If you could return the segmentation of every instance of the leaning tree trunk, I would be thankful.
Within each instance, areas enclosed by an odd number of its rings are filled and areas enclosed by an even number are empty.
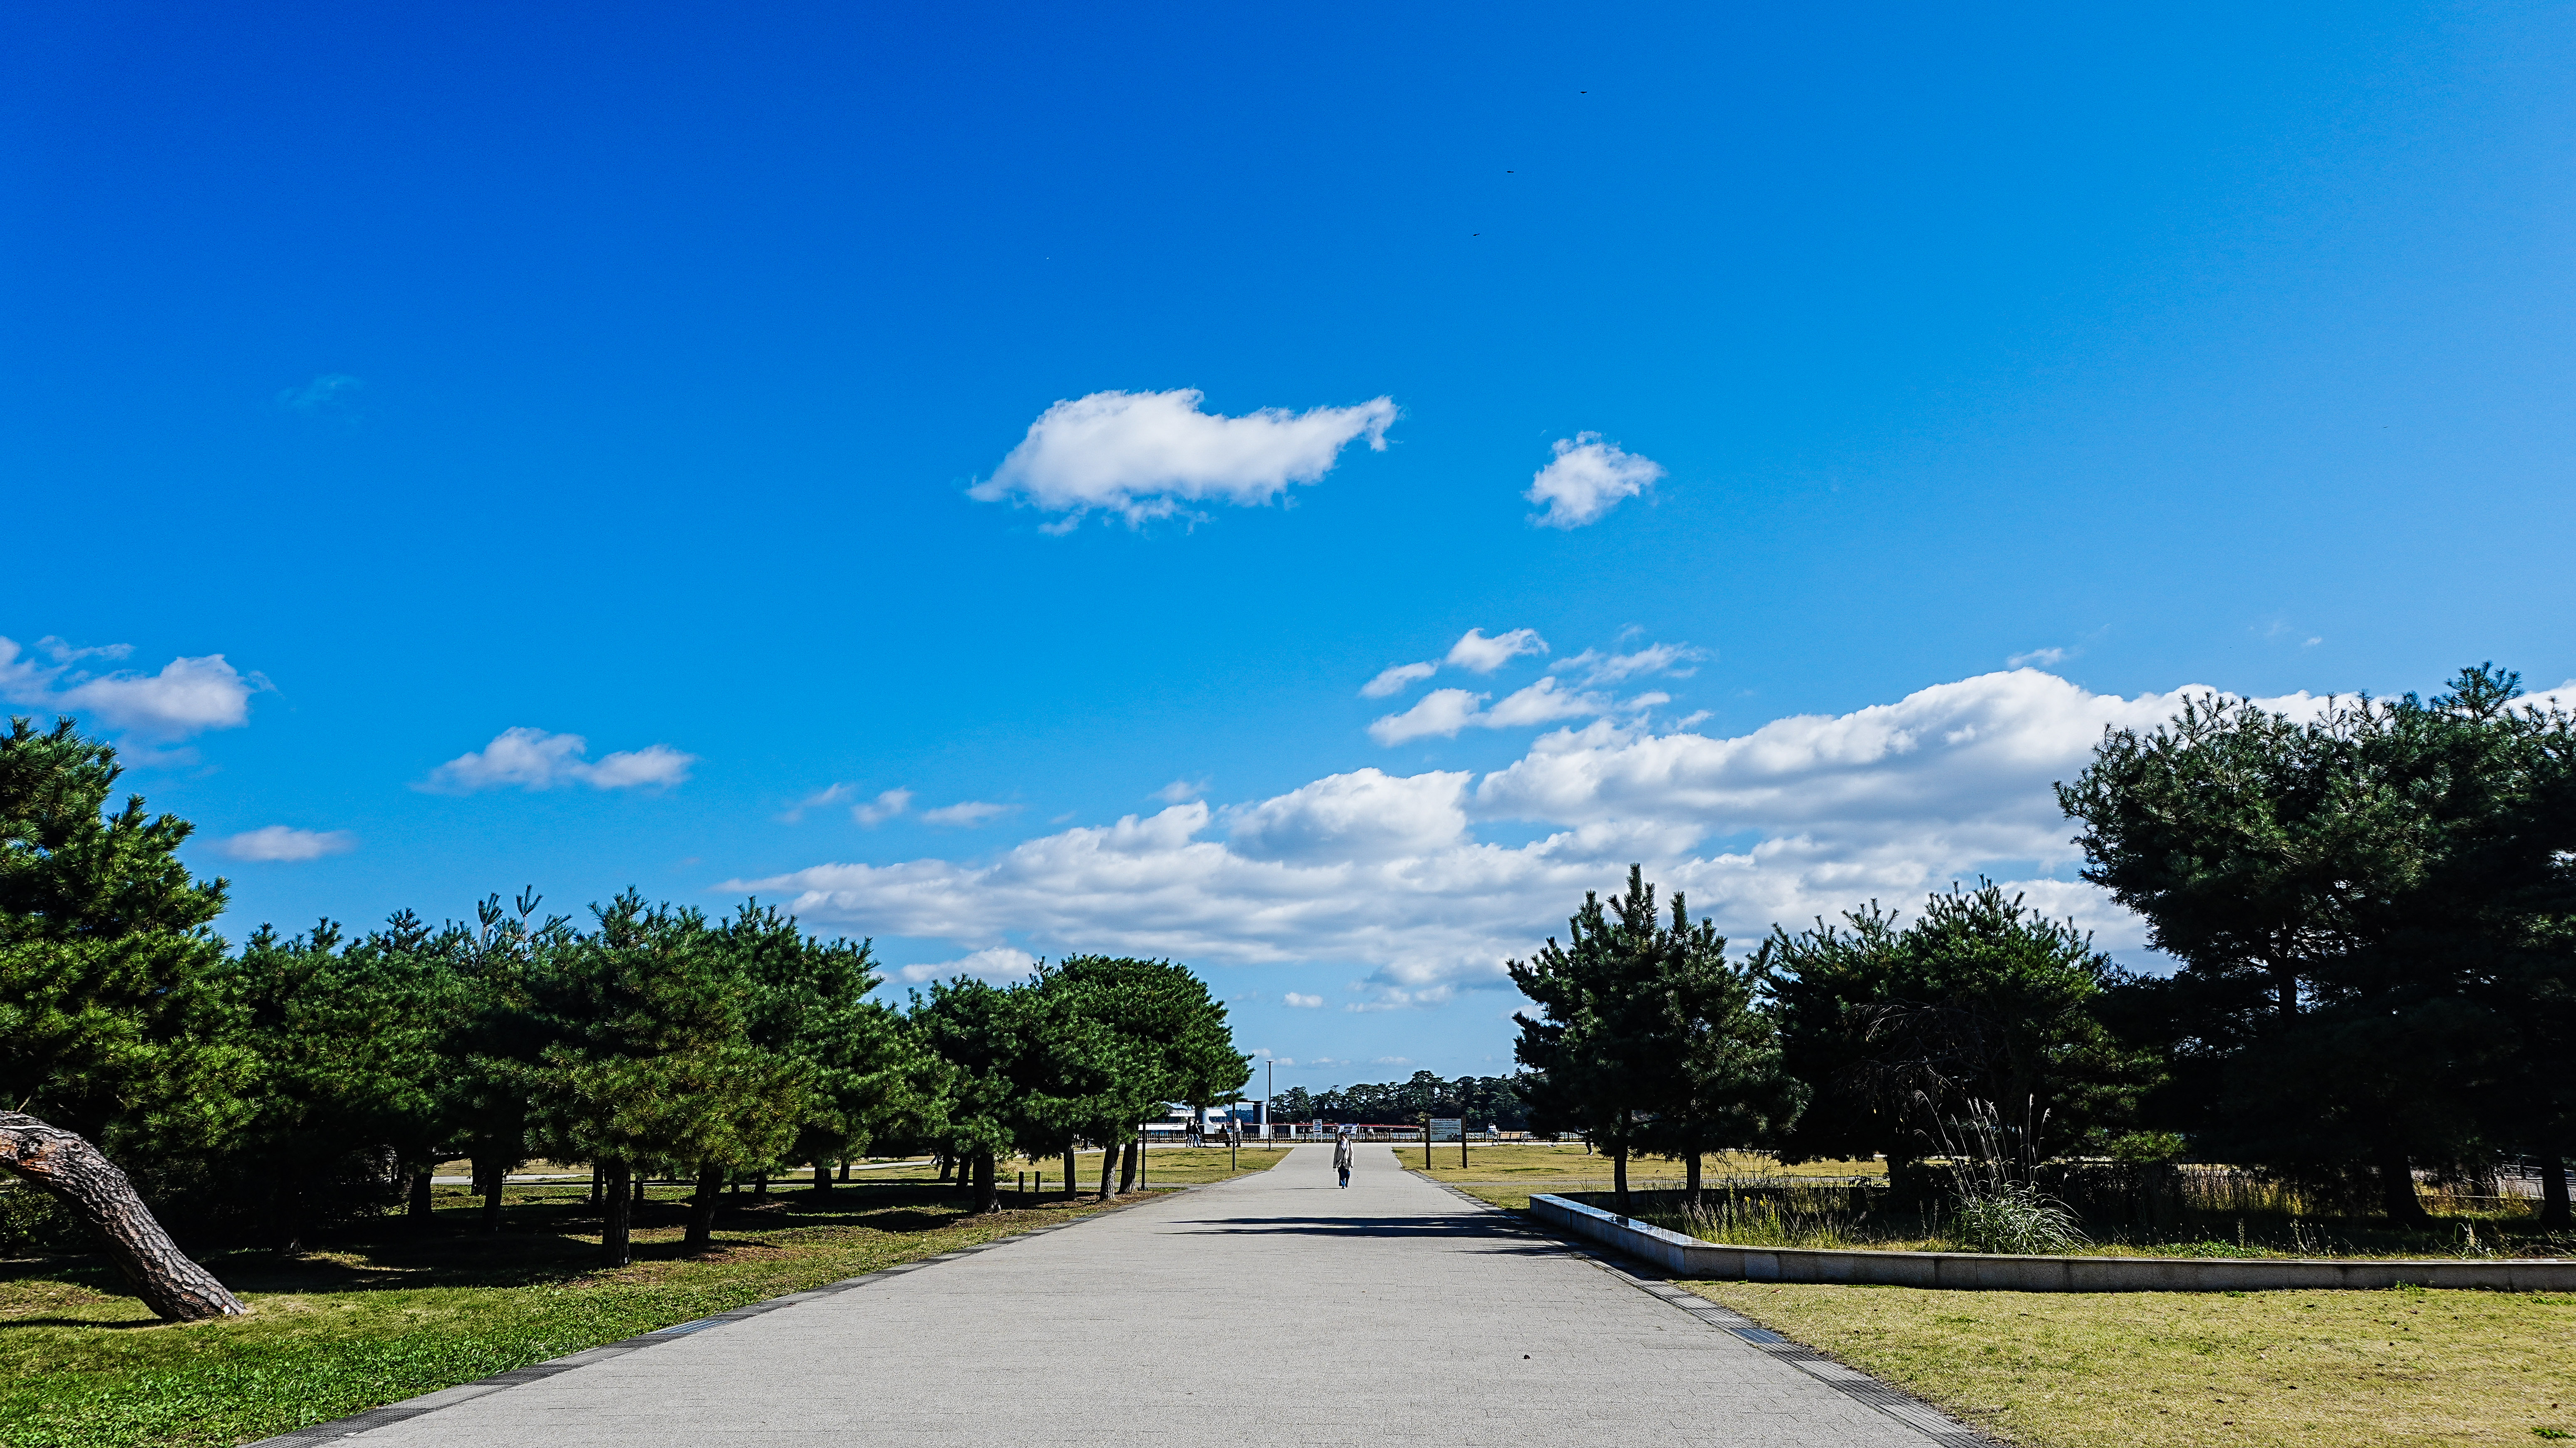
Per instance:
[[[79,1214],[107,1242],[109,1255],[148,1307],[165,1320],[190,1321],[245,1314],[250,1310],[214,1276],[180,1252],[138,1196],[124,1173],[80,1136],[19,1112],[0,1110],[0,1161]]]
[[[711,1163],[702,1166],[698,1175],[684,1242],[684,1253],[699,1254],[711,1250],[713,1226],[726,1173],[720,1166]]]
[[[1104,1202],[1110,1200],[1113,1195],[1113,1182],[1118,1149],[1112,1144],[1103,1147],[1103,1164],[1098,1199]]]
[[[2553,1154],[2543,1158],[2541,1168],[2543,1198],[2539,1224],[2545,1228],[2565,1228],[2576,1224],[2571,1218],[2570,1191],[2565,1159]]]
[[[1138,1148],[1135,1140],[1131,1139],[1122,1144],[1119,1153],[1121,1160],[1119,1175],[1119,1191],[1122,1195],[1135,1187],[1138,1161]]]

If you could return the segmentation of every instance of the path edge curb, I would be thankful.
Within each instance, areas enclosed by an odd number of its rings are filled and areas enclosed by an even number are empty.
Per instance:
[[[1682,1276],[1709,1280],[1899,1286],[1930,1289],[2056,1292],[2375,1290],[2401,1286],[2459,1290],[2556,1291],[2576,1290],[2576,1261],[2520,1259],[2305,1259],[2019,1256],[1967,1253],[1743,1247],[1711,1243],[1554,1194],[1532,1194],[1530,1217],[1558,1231],[1584,1237]]]
[[[941,1263],[952,1261],[1019,1241],[1084,1225],[1160,1200],[1220,1184],[1225,1180],[1146,1190],[1150,1195],[1067,1220],[1026,1229],[975,1244],[756,1302],[705,1317],[666,1326],[563,1356],[512,1369],[244,1444],[240,1448],[306,1448],[342,1440],[510,1388],[531,1383],[702,1331],[741,1321],[817,1298],[833,1296]]]

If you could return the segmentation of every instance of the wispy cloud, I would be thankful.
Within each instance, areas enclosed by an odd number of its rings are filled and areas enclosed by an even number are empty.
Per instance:
[[[1489,674],[1514,658],[1547,653],[1548,645],[1533,628],[1519,628],[1491,638],[1485,637],[1480,629],[1471,629],[1454,644],[1444,660],[1447,665],[1482,674]]]
[[[808,811],[832,806],[851,796],[854,791],[847,785],[835,783],[822,790],[801,799],[777,817],[781,823],[798,824]]]
[[[2007,667],[2016,668],[2034,666],[2045,668],[2053,667],[2076,656],[2081,650],[2051,646],[2032,650],[2009,656],[2006,661]]]
[[[1591,717],[1652,707],[1668,701],[1668,696],[1656,692],[1622,702],[1603,694],[1560,688],[1560,680],[1551,675],[1508,695],[1490,709],[1481,707],[1488,695],[1453,689],[1434,690],[1406,712],[1380,717],[1368,726],[1370,736],[1383,746],[1393,746],[1424,737],[1453,737],[1464,728],[1498,729],[1539,725],[1566,719]]]
[[[1291,485],[1318,481],[1334,466],[1344,446],[1359,438],[1379,452],[1399,410],[1386,396],[1352,407],[1319,407],[1300,414],[1272,408],[1232,417],[1200,411],[1203,394],[1193,388],[1162,392],[1100,392],[1051,405],[990,477],[969,487],[969,496],[982,501],[1012,500],[1063,517],[1050,531],[1065,531],[1094,509],[1115,514],[1132,525],[1188,513],[1192,505],[1210,501],[1251,507],[1280,499]]]
[[[967,828],[977,827],[1018,810],[1021,806],[972,800],[923,811],[921,817],[924,821],[936,825]]]
[[[1644,673],[1686,678],[1696,671],[1695,665],[1705,659],[1705,652],[1686,645],[1657,644],[1629,653],[1606,653],[1592,649],[1550,665],[1549,671],[1577,674],[1584,686],[1616,683]]]
[[[216,852],[228,859],[246,862],[305,862],[355,850],[358,839],[347,831],[320,832],[281,825],[273,825],[229,836],[216,844]]]
[[[1585,432],[1572,439],[1555,442],[1553,460],[1536,473],[1525,498],[1545,510],[1531,518],[1531,522],[1569,530],[1595,522],[1623,500],[1639,494],[1666,475],[1663,466],[1603,441],[1599,433]]]
[[[1187,778],[1175,779],[1153,793],[1152,797],[1168,804],[1177,804],[1201,797],[1207,792],[1212,782],[1210,778],[1203,777],[1194,781]]]
[[[1321,995],[1305,994],[1292,991],[1284,994],[1285,1005],[1296,1008],[1319,1008],[1326,1003]]]
[[[129,670],[96,675],[75,666],[87,658],[122,659],[132,652],[126,644],[79,648],[49,636],[37,645],[52,661],[38,661],[12,640],[0,636],[0,700],[19,706],[82,716],[95,725],[159,742],[175,741],[203,732],[246,725],[249,697],[272,687],[262,675],[237,671],[222,654],[176,658],[151,675]]]
[[[1388,667],[1360,688],[1360,696],[1364,698],[1382,698],[1398,692],[1413,683],[1434,676],[1439,666],[1429,660]]]
[[[306,383],[285,389],[277,394],[277,403],[282,409],[309,414],[337,413],[345,415],[353,410],[358,394],[365,385],[359,377],[339,373],[324,373],[316,376]]]
[[[645,787],[669,787],[686,781],[697,757],[661,744],[609,754],[594,762],[586,759],[587,743],[583,736],[553,733],[525,726],[506,729],[482,750],[469,752],[440,765],[415,787],[426,792],[460,794],[514,787],[534,793],[576,783],[603,790]]]
[[[881,791],[873,800],[853,806],[850,813],[853,821],[864,827],[870,828],[907,812],[914,796],[912,791],[900,787]]]

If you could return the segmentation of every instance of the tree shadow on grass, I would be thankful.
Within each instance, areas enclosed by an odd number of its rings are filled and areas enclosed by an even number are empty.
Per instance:
[[[1392,1239],[1474,1240],[1498,1244],[1503,1251],[1538,1254],[1562,1252],[1561,1246],[1483,1216],[1277,1217],[1207,1219],[1173,1224],[1194,1234],[1225,1235],[1296,1235],[1326,1237]]]
[[[506,1204],[497,1235],[479,1231],[479,1205],[445,1209],[425,1225],[403,1217],[377,1218],[318,1235],[307,1252],[292,1253],[273,1248],[198,1249],[192,1254],[228,1286],[240,1292],[327,1295],[391,1290],[560,1286],[599,1274],[600,1208],[577,1199]],[[895,1184],[851,1183],[818,1200],[805,1192],[722,1199],[715,1225],[721,1246],[793,1251],[794,1242],[770,1238],[802,1229],[852,1227],[904,1237],[949,1228],[969,1219],[956,1193]],[[23,1281],[60,1281],[131,1301],[131,1289],[109,1263],[95,1255],[0,1260],[0,1286]],[[633,1228],[650,1236],[633,1244],[632,1257],[640,1263],[689,1258],[679,1233],[690,1215],[687,1200],[664,1198],[635,1204]],[[30,1324],[33,1318],[0,1319],[0,1326]],[[89,1326],[161,1325],[147,1319],[133,1324],[80,1323]]]

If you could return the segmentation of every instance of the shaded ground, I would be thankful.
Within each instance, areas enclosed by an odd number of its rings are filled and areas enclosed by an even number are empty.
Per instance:
[[[634,1264],[613,1274],[593,1269],[599,1222],[583,1184],[510,1188],[502,1236],[469,1235],[477,1203],[460,1188],[440,1191],[438,1220],[425,1231],[398,1220],[375,1223],[297,1256],[262,1251],[211,1255],[207,1263],[257,1309],[251,1318],[186,1326],[158,1325],[103,1264],[89,1259],[0,1262],[0,1444],[38,1448],[235,1444],[767,1298],[1099,1210],[1088,1198],[1006,1196],[1003,1212],[969,1217],[955,1191],[924,1182],[857,1180],[820,1199],[800,1185],[773,1183],[771,1195],[728,1198],[710,1257],[683,1258],[684,1190],[656,1187],[638,1213]],[[1221,1153],[1198,1170],[1221,1175]]]

